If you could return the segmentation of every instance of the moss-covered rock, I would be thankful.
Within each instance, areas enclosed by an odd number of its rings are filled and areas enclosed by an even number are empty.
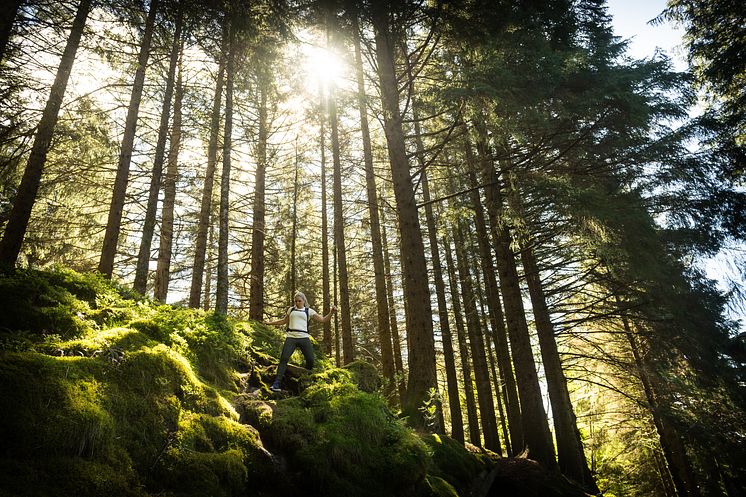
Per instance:
[[[425,478],[427,462],[427,450],[420,438],[391,413],[381,397],[359,391],[351,380],[351,373],[344,370],[333,370],[327,375],[319,375],[330,382],[316,382],[297,397],[277,401],[273,410],[262,409],[260,416],[264,418],[258,428],[268,448],[283,455],[287,460],[290,474],[295,475],[295,483],[298,488],[303,488],[306,495],[334,496],[339,495],[405,495],[413,491],[418,483]]]
[[[258,495],[270,497],[300,494],[307,496],[399,496],[446,497],[470,495],[473,482],[495,464],[487,455],[470,453],[452,439],[418,434],[404,425],[378,393],[380,377],[372,364],[357,361],[344,368],[333,368],[317,348],[317,365],[312,372],[299,369],[290,382],[296,395],[274,395],[266,386],[273,378],[284,335],[278,330],[255,323],[238,322],[202,311],[165,306],[132,294],[99,277],[57,268],[51,271],[14,270],[0,275],[0,411],[5,419],[0,425],[0,495],[29,496],[78,495],[82,496],[183,497]],[[299,353],[290,362],[302,365]],[[497,482],[503,476],[491,473]]]
[[[344,368],[352,373],[352,378],[354,382],[361,391],[372,393],[378,390],[382,385],[381,377],[375,366],[367,361],[357,360],[345,365]]]
[[[465,495],[470,492],[476,476],[488,472],[494,464],[495,459],[485,453],[476,453],[465,450],[463,445],[450,437],[434,434],[422,436],[431,452],[431,461],[430,474],[437,476],[446,481],[461,493]]]

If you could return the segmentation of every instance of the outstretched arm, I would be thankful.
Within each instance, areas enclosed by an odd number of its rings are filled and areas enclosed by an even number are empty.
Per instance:
[[[289,319],[287,315],[285,315],[285,317],[281,319],[273,321],[262,321],[262,323],[266,325],[277,326],[284,325],[288,323],[288,319]]]
[[[329,322],[333,313],[336,313],[337,309],[336,306],[332,306],[329,313],[325,316],[322,317],[320,314],[314,314],[311,318],[319,322],[325,323]]]

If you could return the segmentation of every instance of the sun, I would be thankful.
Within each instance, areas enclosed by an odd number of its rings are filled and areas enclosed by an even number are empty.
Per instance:
[[[340,84],[345,67],[343,62],[340,57],[333,52],[322,46],[311,44],[304,44],[303,48],[304,56],[304,70],[307,80],[307,85],[311,88],[318,88],[320,85],[327,86],[331,84],[338,85]]]

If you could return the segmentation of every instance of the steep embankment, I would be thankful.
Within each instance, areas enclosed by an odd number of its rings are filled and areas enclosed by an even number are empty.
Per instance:
[[[156,304],[93,276],[62,269],[51,271],[17,271],[0,275],[0,480],[0,496],[245,496],[452,496],[485,495],[491,482],[490,495],[580,495],[556,477],[547,477],[535,464],[525,460],[499,460],[482,453],[468,451],[449,438],[417,434],[396,417],[377,393],[377,374],[371,365],[359,362],[341,370],[322,360],[312,375],[293,370],[287,382],[294,394],[274,395],[269,389],[283,337],[277,331],[252,323],[231,321],[208,313]]]
[[[361,391],[356,384],[375,384],[366,365],[340,370],[322,362],[315,374],[290,379],[298,395],[279,398],[267,389],[283,337],[273,330],[258,325],[227,320],[204,312],[164,306],[139,298],[96,277],[61,269],[49,272],[19,271],[0,277],[0,410],[4,418],[0,428],[0,495],[148,496],[323,495],[465,495],[477,476],[491,465],[485,455],[468,453],[447,439],[417,436],[390,412],[378,394]],[[443,470],[433,461],[444,451],[449,453]]]

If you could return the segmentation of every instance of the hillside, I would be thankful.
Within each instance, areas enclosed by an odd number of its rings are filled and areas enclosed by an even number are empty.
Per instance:
[[[534,462],[523,459],[501,459],[475,449],[470,452],[446,436],[415,433],[390,410],[375,389],[379,385],[375,368],[359,361],[340,370],[321,358],[313,373],[295,367],[288,378],[291,392],[274,395],[269,389],[283,337],[278,331],[255,323],[235,321],[200,311],[158,305],[95,276],[61,269],[46,272],[18,270],[0,277],[0,408],[4,419],[0,429],[0,496],[223,496],[344,495],[351,496],[584,495],[562,479],[542,472]]]

